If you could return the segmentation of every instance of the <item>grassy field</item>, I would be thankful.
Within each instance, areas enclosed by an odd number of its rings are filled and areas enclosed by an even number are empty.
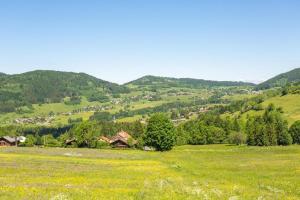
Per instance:
[[[178,147],[169,152],[145,152],[137,150],[104,150],[82,149],[38,148],[0,148],[0,199],[128,199],[228,199],[232,200],[243,199],[300,199],[300,146],[278,147],[258,147],[215,145],[207,146],[186,146]]]
[[[273,97],[268,99],[262,103],[263,108],[266,108],[269,104],[273,103],[276,107],[280,107],[282,108],[284,113],[283,114],[284,118],[288,121],[289,125],[292,125],[295,121],[300,120],[300,95],[298,94],[292,94],[294,95],[288,94],[290,95],[283,96],[279,96]],[[251,116],[262,115],[264,111],[257,111],[251,110],[242,114],[242,119],[245,123],[247,116]],[[228,116],[238,116],[239,112],[239,111],[232,114],[224,114],[222,115],[223,117]]]
[[[291,123],[297,120],[300,120],[300,96],[299,94],[295,94],[293,95],[279,96],[271,98],[264,102],[263,105],[266,106],[271,103],[272,103],[278,107],[282,107],[284,112],[284,114],[290,123]]]

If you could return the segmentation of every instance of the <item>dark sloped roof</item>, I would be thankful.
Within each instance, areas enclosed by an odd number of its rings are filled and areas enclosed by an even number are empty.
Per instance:
[[[11,143],[14,143],[16,141],[15,137],[8,136],[4,136],[0,138],[1,139],[3,139]]]
[[[131,135],[124,131],[121,131],[119,132],[114,136],[110,138],[104,137],[105,136],[100,137],[100,139],[105,141],[111,144],[112,144],[118,141],[122,141],[123,143],[128,144],[128,140],[131,139],[132,139],[133,144],[136,144],[136,142],[131,136]]]
[[[113,144],[119,141],[123,142],[123,143],[128,145],[128,141],[121,137],[117,136],[115,137],[111,140],[111,144]]]

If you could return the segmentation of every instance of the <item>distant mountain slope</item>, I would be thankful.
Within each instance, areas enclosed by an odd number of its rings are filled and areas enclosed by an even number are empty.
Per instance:
[[[295,69],[285,73],[280,74],[258,85],[257,85],[256,89],[266,89],[274,87],[281,87],[287,84],[288,83],[292,82],[296,82],[300,81],[300,68],[297,68]]]
[[[13,75],[2,75],[0,79],[0,106],[9,108],[10,107],[14,107],[22,105],[37,103],[56,102],[60,102],[64,97],[71,96],[76,96],[80,95],[88,97],[96,93],[109,94],[128,92],[128,89],[124,86],[117,85],[117,84],[108,82],[83,73],[64,72],[54,71],[47,71],[39,70],[21,74]]]
[[[1,73],[0,71],[0,77],[8,76],[4,73]]]
[[[167,77],[151,76],[145,76],[143,77],[138,79],[130,82],[125,85],[145,86],[149,86],[168,87],[181,87],[196,88],[213,87],[218,86],[216,87],[227,86],[255,86],[255,84],[251,83],[243,82],[223,81],[215,81],[199,79],[185,78],[171,78]]]

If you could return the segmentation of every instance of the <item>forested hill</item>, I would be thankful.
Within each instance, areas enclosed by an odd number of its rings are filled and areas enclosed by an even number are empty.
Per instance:
[[[295,69],[285,73],[280,74],[256,86],[258,87],[255,88],[260,89],[268,89],[274,87],[280,87],[284,86],[288,83],[295,82],[299,82],[300,80],[300,68],[297,68]]]
[[[218,86],[216,87],[225,86],[223,87],[230,86],[255,86],[255,84],[251,83],[244,82],[224,81],[215,81],[199,79],[185,78],[171,78],[167,77],[151,76],[145,76],[143,77],[138,79],[130,82],[125,85],[145,86],[149,86],[168,87],[179,87],[196,88],[200,88],[213,87]]]
[[[3,106],[7,108],[36,103],[59,102],[65,97],[82,96],[90,97],[96,93],[105,95],[119,93],[128,92],[128,90],[125,86],[121,86],[117,84],[108,82],[83,73],[64,72],[54,71],[45,71],[40,70],[14,75],[0,75],[0,106]]]
[[[6,74],[0,72],[0,77],[8,76]]]

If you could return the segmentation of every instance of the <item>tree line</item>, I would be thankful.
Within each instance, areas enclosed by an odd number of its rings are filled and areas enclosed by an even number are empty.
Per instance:
[[[139,121],[128,123],[130,122],[117,123],[109,121],[96,120],[84,121],[79,121],[69,126],[56,128],[34,128],[21,131],[20,127],[12,127],[1,130],[2,134],[15,132],[15,135],[24,135],[28,138],[23,146],[32,146],[37,145],[66,147],[66,140],[77,139],[73,146],[74,147],[101,148],[108,147],[99,140],[99,136],[112,136],[122,129],[132,135],[134,139],[138,141],[136,148],[141,148],[146,145],[161,151],[169,150],[176,145],[183,145],[187,144],[194,145],[217,144],[231,143],[232,144],[245,144],[255,146],[288,145],[293,144],[300,144],[300,121],[296,121],[289,129],[287,121],[283,117],[282,110],[271,104],[264,109],[263,114],[247,117],[245,122],[241,119],[237,117],[221,117],[221,115],[216,115],[212,112],[200,114],[197,119],[189,120],[176,126],[173,124],[169,115],[162,113],[152,114],[145,125]]]

